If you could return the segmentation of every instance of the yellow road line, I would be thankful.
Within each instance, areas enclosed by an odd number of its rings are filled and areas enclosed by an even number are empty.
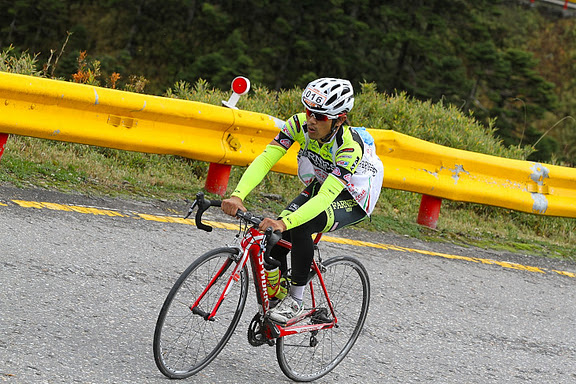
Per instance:
[[[402,247],[391,245],[361,241],[357,241],[346,239],[334,238],[323,235],[322,240],[337,243],[368,247],[374,248],[378,248],[403,252],[417,253],[427,255],[440,257],[450,259],[460,260],[478,263],[496,265],[506,268],[521,270],[539,273],[546,273],[546,271],[540,268],[515,263],[498,261],[490,259],[454,255],[436,252],[417,249]],[[555,271],[554,272],[571,277],[576,277],[576,273]]]
[[[34,208],[41,209],[46,208],[51,210],[68,211],[76,212],[80,213],[98,215],[113,216],[124,217],[128,217],[116,211],[91,207],[68,205],[53,203],[41,202],[37,202],[17,200],[13,200],[11,201],[22,207],[27,208]]]
[[[495,265],[505,268],[543,274],[552,273],[569,277],[576,278],[576,273],[557,270],[548,270],[536,267],[509,262],[498,261],[490,259],[462,256],[423,250],[404,247],[393,245],[354,240],[324,235],[322,241],[340,244],[344,244],[362,247],[367,247],[402,252],[415,253],[455,260],[459,260],[490,265]],[[166,216],[138,213],[128,214],[109,209],[71,205],[53,203],[16,200],[12,200],[12,202],[22,207],[27,208],[48,209],[53,210],[74,212],[87,214],[141,219],[158,222],[194,225],[193,220],[170,216]],[[216,228],[231,230],[238,230],[238,224],[226,223],[205,220],[205,223]],[[0,202],[0,206],[6,206],[8,205]]]

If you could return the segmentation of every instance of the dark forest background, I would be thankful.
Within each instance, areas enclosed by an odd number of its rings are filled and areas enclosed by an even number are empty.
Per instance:
[[[509,0],[391,0],[387,1],[235,0],[208,1],[192,0],[107,0],[101,1],[73,0],[0,0],[0,51],[8,49],[38,55],[39,70],[46,76],[78,81],[79,65],[101,76],[103,86],[117,86],[134,91],[134,83],[146,84],[145,93],[162,95],[179,80],[194,83],[202,78],[219,89],[229,89],[231,79],[238,75],[248,76],[252,83],[275,90],[303,87],[314,78],[328,76],[348,78],[359,88],[359,83],[374,83],[380,92],[405,92],[414,98],[452,104],[486,124],[493,121],[499,136],[507,146],[532,145],[537,149],[529,159],[567,165],[576,165],[576,21],[560,8]]]

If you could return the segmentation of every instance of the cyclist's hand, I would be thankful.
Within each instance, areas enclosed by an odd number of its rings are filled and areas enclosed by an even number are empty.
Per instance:
[[[285,223],[281,220],[276,220],[268,218],[266,218],[260,223],[259,228],[259,230],[263,232],[267,230],[268,228],[272,227],[273,231],[279,230],[281,232],[285,231],[286,227]]]
[[[244,206],[242,200],[238,197],[234,196],[230,197],[230,198],[222,200],[222,202],[221,207],[223,212],[233,217],[235,217],[238,210],[239,209],[244,212],[248,211],[247,210]]]

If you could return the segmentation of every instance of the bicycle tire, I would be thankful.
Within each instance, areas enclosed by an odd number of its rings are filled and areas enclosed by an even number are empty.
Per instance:
[[[246,302],[248,287],[248,277],[246,265],[240,272],[240,280],[234,284],[217,312],[215,321],[206,320],[201,315],[195,314],[190,310],[190,306],[215,275],[226,260],[230,260],[228,267],[205,296],[198,307],[206,311],[211,311],[223,291],[235,261],[231,259],[238,254],[238,250],[233,248],[219,248],[206,253],[193,262],[180,276],[168,294],[159,314],[154,332],[153,349],[155,361],[158,368],[168,378],[185,378],[196,374],[216,358],[231,337],[239,321]]]
[[[314,343],[312,338],[313,334],[308,332],[283,337],[278,339],[276,345],[277,360],[284,374],[294,381],[306,382],[315,380],[325,375],[331,371],[343,360],[359,337],[368,313],[370,297],[370,284],[368,274],[364,266],[356,258],[348,256],[340,256],[329,259],[322,264],[325,268],[322,274],[327,290],[335,310],[338,321],[337,326],[329,329],[318,331]],[[313,274],[311,281],[315,290],[315,295],[317,303],[316,308],[327,308],[325,296],[321,289],[317,275]],[[310,303],[310,288],[308,285],[304,299],[305,306]],[[361,291],[362,295],[361,301],[358,296]]]

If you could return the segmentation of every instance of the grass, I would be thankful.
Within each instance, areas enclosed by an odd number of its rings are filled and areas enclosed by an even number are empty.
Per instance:
[[[186,180],[197,180],[199,175],[204,173],[208,165],[179,157],[136,153],[71,143],[50,142],[46,140],[17,136],[10,136],[0,164],[0,181],[7,182],[19,187],[37,187],[70,192],[76,192],[101,195],[126,196],[133,194],[142,198],[154,198],[175,199],[187,185]]]

